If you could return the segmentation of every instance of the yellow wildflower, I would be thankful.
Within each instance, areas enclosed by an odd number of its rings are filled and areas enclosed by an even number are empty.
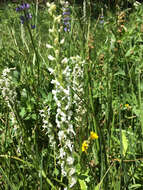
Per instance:
[[[87,152],[88,147],[89,145],[89,143],[86,139],[84,142],[83,140],[82,146],[82,150],[83,152]]]
[[[90,139],[95,140],[93,139],[98,139],[98,136],[95,132],[91,131],[90,134]]]
[[[125,107],[128,108],[129,106],[129,104],[125,104]]]
[[[125,108],[129,110],[130,108],[131,110],[131,106],[129,104],[125,104]]]

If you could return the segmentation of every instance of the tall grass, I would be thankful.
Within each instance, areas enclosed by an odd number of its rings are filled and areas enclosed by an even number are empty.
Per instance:
[[[63,2],[48,4],[46,6],[38,6],[38,0],[37,3],[31,3],[30,8],[15,12],[17,5],[9,3],[0,12],[1,17],[0,32],[1,36],[0,43],[0,137],[1,146],[0,149],[0,188],[6,190],[10,189],[15,190],[25,190],[29,189],[45,190],[49,189],[100,190],[104,190],[109,189],[113,190],[142,189],[143,173],[143,133],[142,90],[143,92],[142,75],[143,70],[142,63],[142,37],[143,27],[142,22],[143,6],[140,4],[135,6],[131,9],[122,10],[118,7],[114,13],[108,10],[99,9],[99,14],[95,20],[92,14],[92,6],[90,2],[84,1],[83,10],[75,4],[71,4]],[[33,17],[21,24],[19,17],[22,15],[27,19],[27,13],[31,13]],[[83,17],[78,13],[83,11]]]

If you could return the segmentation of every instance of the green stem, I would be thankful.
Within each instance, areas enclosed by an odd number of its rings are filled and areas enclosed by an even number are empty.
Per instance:
[[[34,42],[34,38],[33,38],[31,30],[29,26],[29,23],[26,23],[27,28],[29,33],[33,48],[34,52],[35,52],[36,58],[37,68],[38,76],[37,81],[38,79],[37,88],[37,92],[39,98],[39,92],[38,88],[39,90],[40,80],[40,66],[39,55]],[[24,10],[24,12],[26,18],[26,13]]]

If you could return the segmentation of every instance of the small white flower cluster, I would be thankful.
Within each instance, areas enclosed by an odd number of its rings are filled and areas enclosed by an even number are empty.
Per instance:
[[[82,59],[80,56],[75,56],[77,57],[72,57],[70,58],[73,65],[74,65],[73,67],[72,78],[73,76],[72,82],[73,80],[72,87],[74,91],[73,102],[75,105],[75,115],[74,119],[79,123],[82,123],[83,115],[85,114],[86,110],[83,106],[83,102],[82,99],[83,101],[84,91],[84,85],[83,81],[84,77],[84,67],[86,63]]]
[[[13,131],[12,136],[15,136],[20,133],[17,133],[18,127],[19,129],[18,123],[16,119],[15,114],[12,112],[9,113],[9,119],[10,117],[11,124],[13,127]],[[19,132],[20,132],[20,131],[19,130]]]
[[[56,5],[53,3],[46,2],[48,3],[45,5],[47,5],[49,14],[52,16],[54,11],[56,10]]]
[[[10,110],[9,115],[9,119],[10,125],[12,128],[12,137],[16,137],[19,138],[21,136],[22,139],[21,132],[23,131],[19,130],[18,132],[18,129],[20,129],[14,112],[14,107],[16,100],[17,95],[16,90],[16,88],[14,82],[12,80],[12,76],[10,74],[11,71],[16,69],[14,68],[7,68],[3,70],[0,81],[0,87],[2,94],[3,97],[5,101],[7,106],[8,106]],[[17,152],[20,153],[20,148],[18,144],[17,147]]]
[[[55,79],[50,82],[54,84],[55,88],[52,92],[55,101],[57,106],[56,121],[55,119],[59,132],[58,131],[59,147],[60,145],[58,160],[59,158],[59,163],[61,167],[61,171],[62,175],[67,177],[69,180],[69,187],[71,188],[75,185],[76,181],[76,179],[75,175],[76,171],[74,167],[74,158],[73,156],[74,148],[72,140],[76,134],[73,127],[72,120],[73,113],[72,110],[72,99],[70,86],[71,84],[69,79],[71,74],[71,69],[67,66],[63,72],[62,71],[62,76],[65,80],[63,82],[59,82],[58,75],[56,78],[56,73],[53,69],[49,68],[49,72],[54,75]]]
[[[51,3],[47,2],[48,12],[50,16],[49,19],[51,19],[52,26],[49,29],[50,36],[50,40],[48,41],[53,41],[53,45],[52,45],[48,43],[47,42],[46,47],[48,50],[48,56],[47,56],[49,61],[51,62],[55,61],[56,62],[58,60],[59,56],[59,50],[60,44],[63,44],[64,43],[64,39],[60,39],[59,36],[59,32],[61,32],[62,28],[59,28],[59,24],[61,23],[62,15],[57,15],[55,9],[56,11],[56,5],[55,3]]]
[[[69,188],[72,188],[76,183],[76,170],[74,166],[74,159],[73,155],[74,151],[73,138],[74,138],[76,134],[73,127],[73,122],[72,124],[73,119],[76,120],[76,124],[79,126],[81,121],[82,121],[83,114],[87,111],[83,108],[83,104],[82,99],[84,94],[83,83],[84,73],[84,69],[85,61],[82,60],[81,57],[77,56],[76,57],[64,58],[61,62],[65,68],[66,69],[62,69],[60,75],[57,74],[58,70],[52,68],[48,68],[50,74],[54,76],[54,78],[51,82],[55,87],[52,91],[53,97],[56,103],[57,107],[57,111],[55,121],[58,129],[59,149],[59,155],[58,157],[62,175],[67,177],[69,180]],[[73,110],[73,106],[74,108],[74,113]]]
[[[40,117],[41,115],[43,125],[42,126],[44,132],[45,130],[46,134],[48,134],[50,146],[54,148],[55,148],[55,144],[56,144],[54,135],[53,126],[50,121],[50,107],[45,104],[47,103],[44,103],[44,109],[40,110],[39,109]]]
[[[17,95],[15,86],[12,80],[12,76],[10,76],[11,69],[12,70],[16,70],[13,68],[7,68],[3,70],[1,79],[0,80],[0,87],[2,94],[3,97],[7,104],[10,109],[12,105],[14,105],[16,98]]]

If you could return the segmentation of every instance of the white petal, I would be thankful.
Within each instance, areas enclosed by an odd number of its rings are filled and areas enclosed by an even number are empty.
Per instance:
[[[51,61],[55,60],[55,57],[51,56],[53,55],[48,55],[48,59]]]
[[[46,48],[51,49],[54,47],[49,44],[46,44]]]

